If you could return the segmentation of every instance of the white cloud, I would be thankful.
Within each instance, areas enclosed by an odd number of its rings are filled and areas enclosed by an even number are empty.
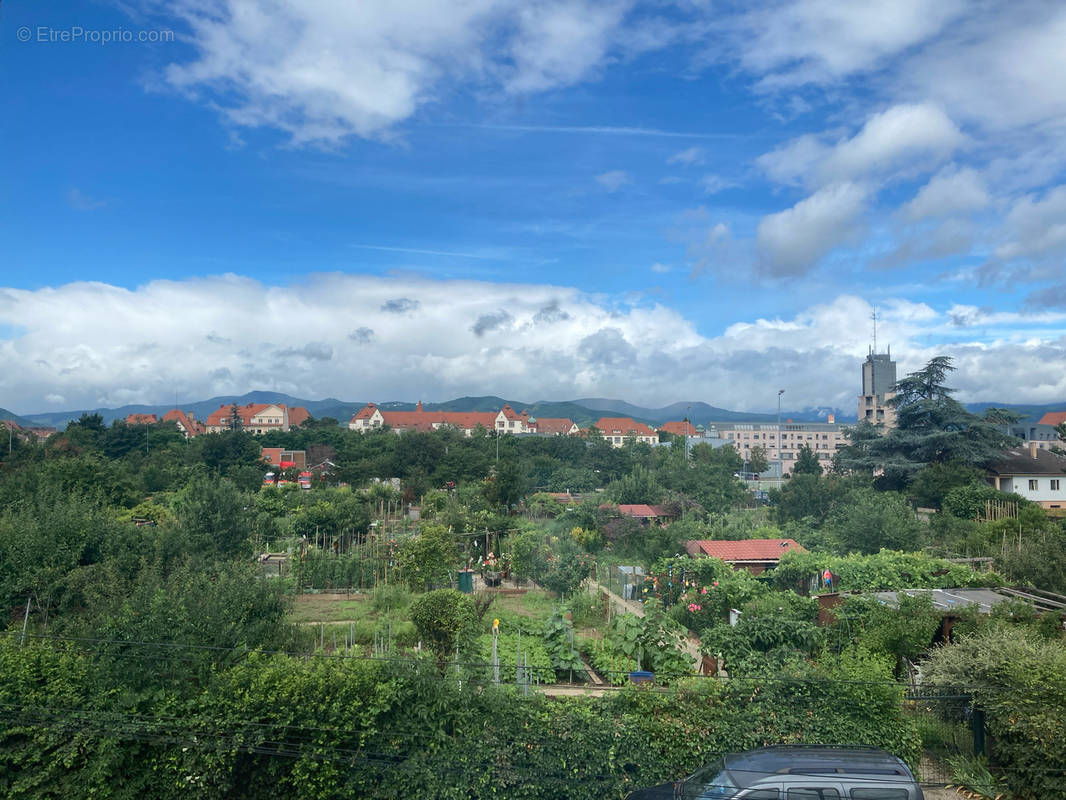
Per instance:
[[[0,323],[20,332],[0,342],[0,390],[6,406],[25,414],[51,407],[86,408],[136,402],[171,403],[175,391],[188,399],[267,388],[310,399],[331,396],[354,400],[408,398],[445,399],[466,394],[497,394],[520,399],[613,396],[651,405],[696,398],[727,408],[766,410],[775,403],[766,386],[787,386],[790,404],[853,407],[867,344],[871,304],[847,294],[804,310],[787,319],[754,319],[717,333],[700,334],[693,323],[669,308],[620,306],[615,298],[592,299],[571,288],[533,284],[502,284],[326,274],[296,285],[271,287],[233,276],[183,281],[155,281],[132,291],[99,283],[77,283],[38,291],[0,289]],[[890,342],[904,375],[940,352],[963,357],[967,368],[952,378],[967,399],[1047,403],[1066,395],[1066,351],[1060,338],[1063,315],[1004,318],[989,312],[981,320],[983,338],[962,342],[950,316],[967,319],[965,308],[941,314],[925,304],[892,298],[880,301],[879,341]],[[417,319],[381,310],[382,305],[401,294],[421,303]]]
[[[933,4],[920,0],[869,0],[859,3],[840,3],[827,0],[788,0],[759,6],[729,24],[741,62],[747,69],[761,76],[761,85],[766,88],[833,82],[880,66],[889,58],[934,36],[969,7],[961,0],[943,0]]]
[[[515,66],[515,73],[508,83],[510,90],[520,92],[537,91],[573,84],[586,77],[601,64],[608,50],[611,35],[620,25],[626,9],[623,3],[588,3],[577,0],[559,0],[555,2],[520,4],[519,31],[511,47],[511,53]]]
[[[735,187],[739,185],[734,181],[716,174],[707,174],[701,179],[700,184],[706,194],[716,194],[727,189]]]
[[[773,179],[783,183],[817,186],[839,181],[855,180],[872,176],[888,177],[898,173],[909,174],[926,169],[947,157],[965,141],[962,133],[941,109],[929,104],[907,104],[894,106],[871,116],[853,137],[840,139],[832,146],[813,134],[802,136],[756,159],[759,166]]]
[[[804,274],[832,249],[855,236],[859,229],[858,219],[865,207],[868,193],[864,187],[851,183],[839,183],[821,189],[789,209],[764,217],[758,225],[756,242],[761,272],[772,277],[790,277]]]
[[[71,187],[66,194],[66,199],[69,206],[73,209],[79,211],[91,211],[99,209],[106,206],[106,202],[93,197],[85,193],[77,187]]]
[[[1011,239],[996,249],[996,257],[1002,261],[1027,257],[1045,257],[1066,252],[1066,185],[1061,185],[1049,190],[1043,197],[1028,195],[1017,200],[1006,217],[1006,227]]]
[[[613,170],[595,176],[596,182],[609,192],[615,192],[632,181],[628,173],[622,170]]]
[[[668,265],[656,262],[651,267],[651,271],[658,273],[667,273],[671,271],[671,267]]]
[[[685,166],[699,165],[705,163],[706,154],[703,148],[695,146],[680,151],[674,154],[667,159],[667,164],[679,164]]]
[[[981,176],[972,168],[957,169],[953,167],[942,171],[932,178],[902,210],[904,217],[912,222],[980,210],[988,206],[990,199]]]

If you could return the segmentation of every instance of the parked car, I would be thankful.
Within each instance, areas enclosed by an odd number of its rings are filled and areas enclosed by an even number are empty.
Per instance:
[[[890,753],[872,747],[824,745],[783,745],[762,748],[738,754],[727,755],[681,780],[631,792],[626,800],[924,800],[924,795],[913,774],[903,761]]]

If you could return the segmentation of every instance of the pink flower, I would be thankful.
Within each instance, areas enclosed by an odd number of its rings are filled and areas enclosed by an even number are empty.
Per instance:
[[[717,587],[719,584],[719,582],[718,581],[714,581],[713,584],[713,586]]]
[[[703,587],[701,590],[701,594],[707,594],[707,590],[708,591],[706,587]]]

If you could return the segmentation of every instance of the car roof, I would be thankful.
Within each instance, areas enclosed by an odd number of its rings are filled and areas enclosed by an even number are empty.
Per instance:
[[[850,746],[846,747],[786,745],[767,747],[725,757],[725,766],[731,771],[735,771],[787,774],[887,774],[910,776],[910,772],[900,758],[877,748]]]

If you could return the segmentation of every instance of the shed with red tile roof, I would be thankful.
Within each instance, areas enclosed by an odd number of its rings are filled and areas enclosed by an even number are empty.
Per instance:
[[[690,540],[686,542],[686,550],[691,557],[711,557],[720,559],[731,565],[736,569],[746,569],[753,574],[758,574],[777,565],[782,555],[788,552],[808,552],[799,543],[790,538],[782,539],[718,540]]]

